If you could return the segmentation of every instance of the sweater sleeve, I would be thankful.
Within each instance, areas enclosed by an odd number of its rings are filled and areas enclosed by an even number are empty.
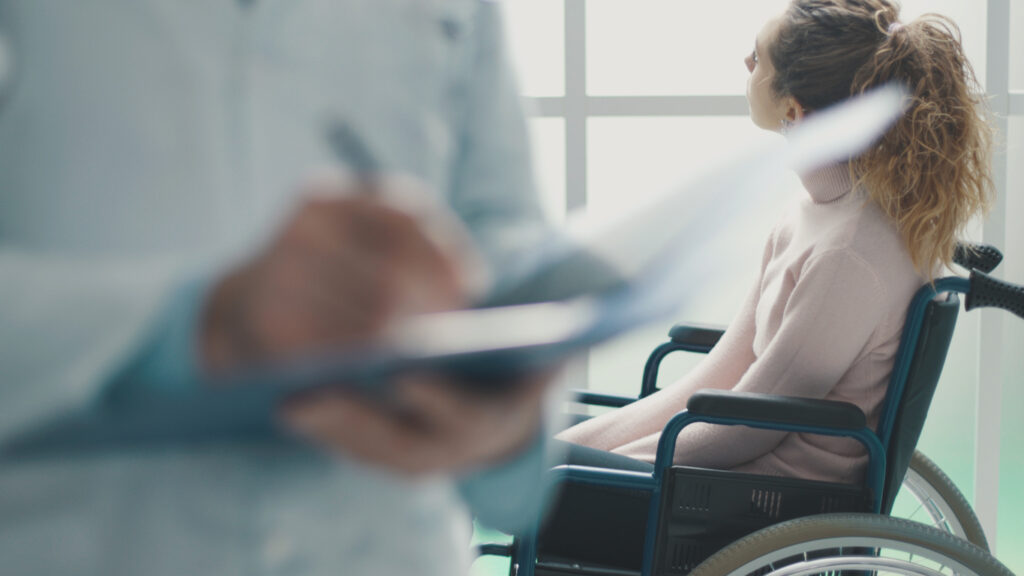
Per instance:
[[[857,255],[846,250],[834,250],[814,256],[806,262],[786,304],[778,331],[754,362],[748,367],[733,389],[737,391],[785,395],[820,399],[825,398],[854,362],[884,319],[886,297],[883,286],[871,268]],[[745,427],[698,424],[688,427],[680,434],[676,449],[677,462],[712,468],[732,468],[771,452],[787,433],[760,431],[753,433]],[[619,452],[637,458],[653,460],[658,440],[655,434],[622,447]]]
[[[557,437],[562,440],[602,450],[614,451],[637,440],[653,435],[656,447],[657,436],[670,418],[683,409],[694,391],[706,388],[729,389],[737,384],[745,371],[755,360],[753,352],[754,318],[765,268],[772,255],[774,232],[766,244],[759,275],[739,311],[718,343],[704,360],[684,377],[662,390],[630,405],[588,420],[561,433]]]

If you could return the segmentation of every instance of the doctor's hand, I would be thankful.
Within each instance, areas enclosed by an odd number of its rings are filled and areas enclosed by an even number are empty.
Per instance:
[[[354,189],[360,184],[322,183],[309,191],[315,195],[299,206],[267,247],[246,263],[225,275],[212,289],[204,309],[200,342],[202,364],[207,373],[222,373],[248,364],[271,362],[301,353],[375,342],[394,319],[409,314],[459,308],[467,298],[461,269],[451,247],[429,232],[411,212],[381,198],[382,187],[394,184],[374,183],[374,197]]]
[[[287,402],[281,414],[285,426],[300,436],[335,453],[380,467],[410,475],[420,475],[443,472],[457,473],[497,463],[515,455],[531,444],[540,429],[545,394],[554,375],[549,372],[528,377],[497,392],[474,391],[472,382],[453,382],[440,375],[410,375],[396,383],[385,405],[336,390],[324,390],[299,396]]]

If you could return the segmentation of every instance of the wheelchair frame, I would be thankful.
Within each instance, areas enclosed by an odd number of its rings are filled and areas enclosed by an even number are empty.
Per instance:
[[[990,246],[958,248],[958,262],[971,270],[970,278],[946,277],[920,288],[910,304],[877,432],[867,427],[865,415],[855,405],[839,402],[704,390],[692,396],[686,410],[671,418],[662,431],[652,474],[566,465],[552,469],[552,481],[650,492],[645,531],[641,575],[654,575],[657,545],[666,536],[660,533],[664,508],[663,493],[671,470],[677,436],[685,426],[699,422],[723,425],[742,425],[755,428],[850,437],[862,443],[868,452],[869,462],[864,487],[869,500],[867,509],[876,514],[883,513],[883,496],[885,492],[887,451],[897,415],[897,409],[913,363],[929,304],[941,294],[949,294],[959,308],[958,294],[966,294],[965,309],[987,306],[1003,308],[1024,318],[1024,288],[990,278],[984,273],[993,270],[1003,256]],[[720,332],[710,329],[676,326],[670,334],[674,341],[659,346],[650,356],[645,367],[641,398],[656,391],[658,365],[667,354],[679,350],[705,353],[716,343]],[[533,576],[537,557],[537,528],[510,547],[482,546],[484,553],[512,555],[512,571],[518,576]],[[581,392],[576,401],[588,404],[617,407],[631,403],[635,398]],[[789,405],[790,409],[795,401],[801,409],[814,407],[825,411],[826,417],[816,416],[773,415],[775,409]],[[689,338],[677,342],[676,331],[687,330]]]

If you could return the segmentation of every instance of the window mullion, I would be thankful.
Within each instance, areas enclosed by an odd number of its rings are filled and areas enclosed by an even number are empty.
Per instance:
[[[999,312],[981,311],[977,387],[974,479],[974,507],[995,553],[999,488],[1000,436],[1000,425],[1003,376],[1003,318]],[[998,134],[1004,136],[1008,133],[1009,93],[1010,0],[988,0],[987,8],[986,51],[986,90],[989,95]],[[1007,158],[1004,147],[996,146],[993,156],[993,176],[996,187],[996,199],[991,212],[983,227],[983,242],[999,246],[1004,246],[1006,235]]]
[[[587,153],[586,51],[586,25],[585,0],[565,0],[565,52],[566,94],[564,104],[564,109],[566,124],[566,208],[571,211],[586,205]]]
[[[585,207],[587,200],[587,117],[586,94],[586,0],[564,0],[565,26],[565,97],[562,102],[562,110],[565,119],[566,195],[566,210],[570,212]],[[589,389],[589,351],[579,356],[566,373],[567,384],[572,388]]]

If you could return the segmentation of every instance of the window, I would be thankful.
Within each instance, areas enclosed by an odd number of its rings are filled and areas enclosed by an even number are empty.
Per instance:
[[[521,87],[524,95],[530,97],[548,97],[561,96],[565,94],[564,27],[564,3],[556,0],[513,0],[503,4],[510,47],[515,61],[519,63],[518,70]]]
[[[589,95],[619,96],[744,94],[747,74],[743,59],[752,48],[755,36],[765,21],[780,13],[787,3],[783,0],[765,0],[744,3],[739,11],[736,2],[699,2],[671,0],[588,0],[586,7],[587,59],[587,91]]]

